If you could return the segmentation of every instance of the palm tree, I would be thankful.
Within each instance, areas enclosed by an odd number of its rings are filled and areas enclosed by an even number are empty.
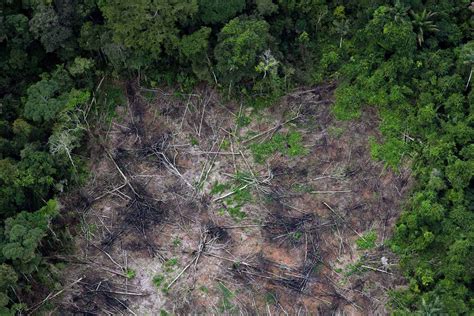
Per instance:
[[[436,25],[431,19],[436,16],[437,12],[426,11],[426,9],[420,13],[416,13],[412,10],[410,10],[410,14],[412,17],[412,24],[415,31],[417,35],[417,40],[420,47],[424,41],[424,37],[425,33],[432,32],[438,32],[439,30]]]
[[[401,22],[406,20],[408,16],[408,12],[410,8],[404,5],[399,1],[401,0],[397,0],[395,4],[391,10],[395,22]]]
[[[416,315],[425,316],[440,315],[442,310],[441,306],[442,306],[440,302],[438,297],[437,297],[431,302],[427,302],[423,297],[422,302],[419,312],[418,310],[416,314]]]

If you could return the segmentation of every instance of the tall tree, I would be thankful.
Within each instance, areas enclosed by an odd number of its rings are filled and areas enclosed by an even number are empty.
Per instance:
[[[243,11],[246,5],[246,0],[231,0],[227,1],[213,0],[198,0],[199,8],[199,16],[202,21],[206,24],[226,23],[230,19],[236,16],[239,12]]]
[[[425,39],[426,34],[430,32],[438,32],[439,30],[433,20],[437,14],[434,12],[428,11],[425,9],[421,12],[417,13],[410,9],[410,14],[412,18],[413,27],[417,35],[417,41],[419,46],[423,46],[422,45]]]
[[[184,23],[198,11],[197,0],[164,0],[160,1],[146,0],[127,1],[117,0],[103,0],[99,2],[100,8],[106,20],[106,26],[112,33],[112,39],[115,44],[121,45],[134,51],[135,55],[143,59],[142,65],[145,65],[148,58],[156,61],[163,57],[164,52],[172,56],[179,44],[179,39],[181,31],[179,26]]]
[[[180,42],[179,47],[180,53],[186,63],[191,63],[193,72],[199,79],[211,81],[209,74],[210,60],[208,53],[209,47],[209,37],[212,31],[210,27],[203,27],[192,34],[183,36]]]
[[[216,67],[219,74],[219,78],[228,83],[235,83],[245,79],[250,79],[254,78],[256,74],[255,69],[259,57],[265,50],[269,48],[271,39],[269,32],[269,27],[268,23],[262,20],[242,18],[235,18],[223,27],[218,36],[218,43],[215,48],[214,52],[217,62]]]
[[[52,5],[41,5],[36,9],[32,19],[31,19],[29,23],[31,31],[37,39],[39,39],[47,52],[52,52],[61,47],[72,35],[72,29],[63,25]]]
[[[67,71],[62,67],[58,67],[51,75],[47,73],[42,75],[42,79],[28,88],[27,93],[28,96],[26,100],[24,114],[28,118],[38,122],[48,121],[52,121],[60,111],[66,107],[68,100],[66,93],[72,88],[72,81]]]

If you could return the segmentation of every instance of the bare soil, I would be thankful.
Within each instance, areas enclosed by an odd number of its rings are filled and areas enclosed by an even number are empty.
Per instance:
[[[286,96],[270,108],[257,110],[224,100],[212,89],[203,86],[191,94],[176,96],[172,90],[148,90],[129,84],[127,88],[128,105],[117,109],[117,118],[108,126],[97,126],[96,140],[91,140],[91,179],[83,189],[63,198],[63,208],[76,213],[81,220],[76,230],[75,251],[64,274],[65,291],[57,300],[58,314],[106,315],[111,314],[155,315],[163,311],[178,315],[199,314],[331,315],[337,313],[352,315],[386,314],[388,291],[404,283],[397,269],[397,258],[385,247],[411,182],[408,168],[393,172],[371,158],[368,140],[370,136],[377,137],[378,117],[374,110],[366,110],[358,121],[343,122],[335,120],[330,110],[333,99],[334,84],[302,89]],[[291,131],[300,132],[306,153],[297,157],[276,151],[263,164],[256,163],[249,148],[251,144],[267,142],[277,134],[285,135]],[[243,218],[232,216],[230,199],[242,190],[249,191],[251,196],[244,201],[239,211]],[[376,241],[371,249],[359,249],[355,240],[364,241],[369,231],[376,231]],[[240,184],[215,193],[216,184],[234,183],[239,172],[248,175]],[[238,127],[237,121],[244,114],[250,118],[250,125]]]

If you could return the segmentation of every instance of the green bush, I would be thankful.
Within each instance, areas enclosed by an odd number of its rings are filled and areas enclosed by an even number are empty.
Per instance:
[[[359,250],[366,250],[374,248],[376,245],[377,234],[376,231],[372,230],[366,233],[356,240],[356,244]]]
[[[259,143],[254,143],[249,146],[255,161],[258,163],[263,163],[272,155],[277,152],[287,155],[291,157],[306,155],[308,151],[303,145],[302,140],[302,136],[299,132],[293,131],[285,135],[281,133],[276,133],[270,140]]]

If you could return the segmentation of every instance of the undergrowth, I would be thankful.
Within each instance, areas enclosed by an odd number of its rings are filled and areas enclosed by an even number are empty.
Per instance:
[[[136,271],[134,269],[128,268],[127,268],[125,272],[125,274],[127,279],[131,279],[135,278],[136,274]]]
[[[356,244],[359,250],[366,250],[375,248],[376,244],[377,235],[376,231],[372,230],[371,230],[365,234],[361,237],[356,240]]]
[[[235,293],[233,292],[228,288],[221,282],[217,283],[221,294],[218,304],[219,311],[222,313],[227,312],[225,313],[234,312],[237,310],[236,304],[235,306],[232,301],[235,297]]]
[[[153,277],[152,282],[156,288],[161,289],[161,290],[164,294],[168,294],[169,290],[169,285],[171,281],[172,277],[172,274],[175,270],[179,263],[177,258],[170,258],[164,262],[162,267],[164,273],[162,274],[158,274]]]
[[[308,153],[307,149],[303,147],[302,137],[301,133],[296,131],[292,131],[286,134],[281,133],[277,133],[269,140],[264,141],[260,143],[254,143],[249,146],[255,161],[261,164],[265,162],[269,157],[277,152],[291,157],[302,156]]]
[[[219,213],[223,214],[227,212],[232,218],[236,220],[240,220],[244,219],[247,215],[242,209],[246,204],[252,201],[252,195],[250,189],[250,182],[252,182],[252,176],[246,172],[238,171],[234,176],[232,180],[225,183],[221,183],[215,182],[211,189],[210,193],[214,195],[220,195],[225,193],[223,192],[234,192],[222,200],[224,205],[224,206]]]

